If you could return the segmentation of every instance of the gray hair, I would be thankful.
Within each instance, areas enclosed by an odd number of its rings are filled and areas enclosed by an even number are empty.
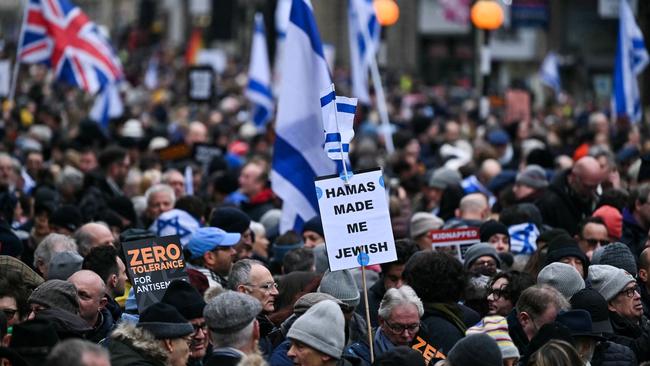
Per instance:
[[[77,169],[71,166],[66,166],[59,175],[56,180],[56,185],[57,189],[61,189],[63,187],[72,187],[76,191],[80,190],[83,185],[83,173]]]
[[[145,199],[147,203],[148,206],[152,195],[156,193],[163,192],[167,193],[170,197],[173,205],[174,202],[175,204],[176,199],[175,194],[172,187],[166,184],[156,184],[147,189],[145,193]]]
[[[244,285],[248,283],[250,278],[250,273],[253,265],[260,265],[264,266],[264,264],[258,260],[248,259],[241,259],[233,264],[231,271],[228,277],[228,281],[227,288],[236,292],[239,285]]]
[[[397,306],[411,304],[415,305],[417,309],[419,317],[422,317],[424,311],[422,302],[413,289],[409,285],[405,285],[399,288],[392,288],[387,290],[379,306],[378,315],[385,320],[389,318],[392,312]]]
[[[90,222],[85,224],[76,230],[72,235],[72,237],[78,246],[78,253],[84,257],[89,253],[95,239],[95,236],[87,229],[88,225],[92,223],[102,225],[110,230],[110,227],[106,223],[102,222]]]
[[[175,169],[169,169],[163,173],[161,177],[161,183],[166,184],[168,184],[168,180],[172,174],[176,173],[181,175],[182,177],[183,175],[179,170]]]
[[[103,358],[107,361],[110,359],[108,351],[99,345],[80,339],[68,339],[57,344],[48,355],[46,365],[84,366],[86,364],[82,362],[83,354],[93,354]]]
[[[214,347],[217,348],[230,347],[238,349],[244,346],[249,343],[252,338],[255,324],[258,320],[254,319],[247,326],[240,330],[235,332],[217,333],[211,330],[210,333],[210,337]]]
[[[565,310],[569,310],[571,307],[567,300],[559,291],[552,287],[547,285],[535,285],[524,290],[521,294],[516,304],[516,313],[519,314],[526,311],[532,318],[536,318],[542,315],[548,309],[549,305],[554,305],[558,311]]]
[[[38,245],[34,253],[34,259],[33,263],[34,267],[37,267],[39,261],[45,264],[49,264],[54,254],[63,251],[70,251],[77,252],[77,245],[74,240],[67,236],[55,233],[51,233],[44,238]]]

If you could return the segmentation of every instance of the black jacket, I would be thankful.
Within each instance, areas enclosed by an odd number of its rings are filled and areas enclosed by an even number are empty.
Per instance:
[[[547,189],[546,194],[537,201],[535,205],[539,208],[545,224],[555,228],[561,228],[566,230],[572,236],[577,234],[578,225],[581,220],[590,215],[594,207],[594,201],[587,203],[581,202],[576,196],[570,188],[567,178],[569,170],[557,174]]]
[[[641,253],[645,248],[645,243],[647,239],[647,232],[649,231],[643,229],[636,220],[632,213],[626,208],[622,212],[623,218],[623,222],[621,242],[625,243],[630,249],[636,258],[638,259]]]
[[[425,342],[437,351],[433,353],[440,353],[445,357],[451,349],[459,340],[465,336],[465,331],[470,327],[476,324],[480,319],[479,315],[473,310],[463,305],[455,304],[444,304],[454,312],[453,317],[449,314],[432,307],[432,304],[424,304],[424,314],[420,320],[427,332],[421,336]],[[444,357],[435,357],[438,358],[446,358]],[[417,348],[413,345],[412,348]]]
[[[507,319],[509,334],[514,344],[519,351],[520,355],[524,355],[527,354],[528,344],[529,346],[529,340],[517,318],[515,309],[513,309],[506,318]]]
[[[609,340],[611,341],[629,347],[634,353],[638,361],[641,362],[650,360],[650,325],[647,318],[643,316],[639,324],[634,323],[620,316],[616,313],[610,311],[610,318],[614,332],[614,336]]]
[[[384,285],[383,276],[373,284],[368,291],[368,302],[369,306],[370,318],[372,328],[378,327],[378,314],[379,306],[383,297],[386,292],[385,286]],[[362,291],[360,297],[361,301],[354,311],[365,319],[365,301]]]
[[[598,343],[595,349],[591,363],[592,366],[633,366],[637,365],[637,360],[632,350],[628,347],[608,341]]]

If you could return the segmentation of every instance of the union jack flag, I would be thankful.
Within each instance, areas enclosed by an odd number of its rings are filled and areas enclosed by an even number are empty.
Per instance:
[[[76,6],[68,0],[29,0],[22,29],[21,40],[18,56],[19,61],[27,63],[43,63],[52,69],[57,79],[78,87],[92,94],[97,94],[107,83],[114,83],[122,78],[123,74],[121,66],[108,40],[103,36],[94,22],[90,21],[86,15]]]

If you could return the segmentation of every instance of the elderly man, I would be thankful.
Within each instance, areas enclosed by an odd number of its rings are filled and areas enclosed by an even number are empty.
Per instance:
[[[209,331],[209,338],[214,348],[212,353],[206,361],[205,366],[236,366],[244,355],[251,354],[258,352],[257,345],[259,338],[259,325],[256,318],[262,309],[260,302],[251,296],[239,292],[227,291],[210,300],[204,310],[204,315]]]
[[[589,280],[593,289],[597,291],[604,297],[608,304],[609,316],[615,335],[611,340],[617,343],[630,347],[634,352],[639,362],[650,360],[650,327],[647,319],[643,315],[643,306],[634,277],[622,269],[607,265],[591,265],[589,269]]]
[[[79,300],[80,315],[93,330],[86,337],[89,341],[98,342],[107,337],[112,329],[115,323],[111,314],[106,307],[107,300],[105,299],[106,287],[101,277],[93,271],[87,270],[80,270],[68,278],[68,282],[72,283],[75,286]]]
[[[171,305],[160,302],[147,307],[141,314],[137,326],[123,321],[112,333],[108,348],[111,358],[111,366],[148,365],[186,366],[190,353],[191,336],[194,332],[192,325]]]
[[[228,233],[218,228],[212,227],[204,227],[197,230],[192,236],[185,249],[187,264],[186,271],[197,271],[203,274],[207,279],[210,287],[226,288],[227,284],[226,278],[229,276],[236,253],[234,246],[240,242],[241,235],[237,233]]]
[[[250,295],[259,301],[262,306],[262,311],[257,317],[260,334],[260,349],[264,354],[269,355],[273,349],[270,341],[267,337],[275,328],[273,324],[267,316],[275,310],[275,300],[279,294],[277,286],[272,275],[262,262],[249,259],[242,259],[234,264],[228,280],[228,288],[232,290]]]
[[[287,336],[291,341],[291,346],[287,354],[293,360],[294,365],[307,366],[335,366],[341,357],[345,343],[345,322],[343,314],[339,306],[331,300],[323,300],[310,308],[307,312],[295,321],[288,332]]]
[[[146,211],[147,219],[153,222],[162,213],[173,210],[176,198],[173,188],[166,184],[156,184],[145,191],[145,200],[147,204]]]
[[[184,196],[186,187],[185,186],[185,182],[183,174],[179,171],[175,169],[168,169],[161,177],[161,183],[169,186],[173,189],[176,200]]]
[[[192,335],[192,341],[190,347],[190,356],[188,366],[201,366],[208,350],[208,328],[203,313],[206,304],[203,298],[193,286],[187,282],[182,280],[173,280],[162,297],[161,302],[171,305],[184,317],[191,323],[194,328],[194,332]]]
[[[55,254],[66,251],[77,252],[77,245],[75,241],[64,235],[52,233],[45,237],[38,245],[34,253],[34,268],[46,279],[48,278],[49,264]]]
[[[79,254],[83,256],[87,255],[92,248],[100,246],[109,245],[114,246],[115,240],[112,232],[106,224],[99,222],[90,222],[81,227],[73,234],[73,238],[79,247]]]
[[[447,229],[454,228],[480,227],[482,223],[486,220],[489,214],[489,205],[487,197],[482,193],[473,193],[465,196],[461,199],[458,207],[455,212],[456,217],[449,220],[445,224],[443,228]]]
[[[412,288],[406,285],[399,288],[391,288],[385,293],[378,311],[379,315],[379,326],[376,331],[373,344],[376,358],[398,346],[409,346],[414,339],[420,328],[420,319],[424,312],[422,303]],[[346,349],[346,353],[350,353],[371,364],[369,349],[367,342],[359,342],[352,345]]]
[[[251,219],[258,222],[264,214],[275,207],[273,202],[274,196],[269,186],[268,169],[268,163],[262,160],[252,160],[243,167],[240,173],[238,181],[240,189],[229,197],[234,200]]]
[[[580,221],[591,214],[595,208],[598,187],[603,180],[605,175],[598,161],[592,157],[586,156],[576,162],[572,169],[559,173],[549,186],[546,194],[542,196],[536,204],[540,210],[545,223],[550,226],[564,229],[572,235],[577,234],[578,225]]]

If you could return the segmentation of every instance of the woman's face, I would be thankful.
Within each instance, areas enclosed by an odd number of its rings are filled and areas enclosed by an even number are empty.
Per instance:
[[[487,299],[489,308],[489,315],[494,315],[507,316],[513,308],[514,306],[511,300],[507,298],[509,296],[505,291],[509,283],[506,278],[500,278],[494,282],[489,290]]]

